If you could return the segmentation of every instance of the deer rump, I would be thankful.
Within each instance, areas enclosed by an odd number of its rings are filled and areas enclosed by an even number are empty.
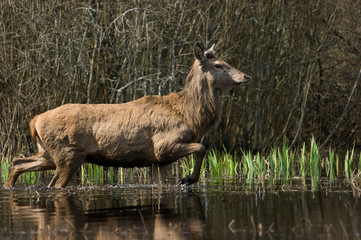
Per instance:
[[[182,183],[189,184],[197,182],[204,155],[206,151],[203,145],[197,142],[218,122],[221,110],[217,92],[222,89],[250,82],[250,77],[215,57],[213,46],[205,52],[200,44],[196,43],[194,47],[194,55],[196,59],[185,81],[185,86],[182,91],[164,96],[147,96],[131,102],[122,104],[67,104],[34,117],[30,124],[31,133],[38,145],[38,153],[32,157],[22,158],[15,158],[12,163],[10,173],[4,187],[8,188],[13,187],[19,175],[28,171],[39,171],[55,169],[54,175],[48,186],[60,188],[66,186],[73,174],[84,161],[106,166],[127,167],[145,167],[155,165],[162,167],[190,154],[197,153],[197,160],[192,175],[182,179]]]

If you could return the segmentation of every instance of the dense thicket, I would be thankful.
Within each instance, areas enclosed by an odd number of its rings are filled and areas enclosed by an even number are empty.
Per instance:
[[[339,127],[328,143],[338,146],[349,147],[361,145],[361,108],[360,83],[356,87],[356,92],[350,97],[360,69],[361,55],[361,6],[358,0],[294,1],[281,0],[271,1],[254,0],[198,1],[75,1],[38,0],[10,1],[1,0],[0,5],[0,155],[7,157],[35,151],[27,124],[33,116],[66,103],[124,103],[148,94],[164,94],[181,89],[188,71],[193,61],[192,48],[195,41],[201,41],[206,46],[216,43],[219,57],[253,77],[253,81],[247,87],[224,92],[222,121],[206,140],[213,147],[224,145],[229,149],[244,149],[263,150],[278,143],[285,135],[294,146],[314,135],[318,142],[323,142],[335,128],[343,113],[348,110]]]

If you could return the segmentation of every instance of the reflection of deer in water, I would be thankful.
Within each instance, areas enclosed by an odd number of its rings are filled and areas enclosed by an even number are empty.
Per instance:
[[[30,203],[24,203],[24,199],[20,202],[16,192],[12,192],[9,198],[10,212],[14,222],[20,225],[27,226],[35,224],[37,225],[37,229],[31,229],[29,230],[37,232],[37,239],[81,239],[81,234],[74,229],[83,229],[84,225],[83,218],[84,214],[79,210],[77,205],[70,198],[65,191],[60,191],[52,195],[46,194],[46,197],[38,196],[33,196],[30,198],[26,198]],[[36,205],[32,202],[36,200]],[[26,229],[20,229],[23,231]],[[50,205],[54,204],[54,206]]]
[[[30,231],[36,233],[38,239],[118,239],[119,237],[129,239],[147,239],[151,238],[156,239],[184,239],[184,231],[194,239],[203,239],[203,219],[189,217],[185,218],[174,213],[175,206],[171,206],[176,202],[170,200],[163,204],[154,202],[154,199],[141,197],[145,203],[138,207],[139,199],[134,199],[133,194],[131,199],[126,199],[117,206],[110,206],[110,208],[98,209],[99,205],[93,202],[89,209],[88,204],[94,200],[91,195],[77,196],[69,195],[67,191],[58,191],[54,194],[42,193],[38,196],[23,198],[19,202],[19,198],[15,191],[9,198],[9,215],[12,216],[12,221],[16,222],[10,230],[17,232],[19,229],[13,229],[17,226],[21,226],[21,231]],[[200,216],[204,216],[201,208],[199,196],[193,196],[183,199],[187,202],[185,211],[191,207],[196,211],[195,215]],[[37,224],[37,229],[24,229],[25,226],[32,226]],[[156,206],[161,206],[155,213]],[[104,204],[104,199],[100,203]],[[30,202],[24,202],[25,199]]]
[[[191,184],[198,181],[201,166],[206,150],[204,146],[197,142],[210,130],[215,126],[219,119],[221,109],[219,103],[218,90],[247,83],[250,81],[250,77],[215,57],[213,47],[205,52],[197,42],[194,47],[194,55],[196,59],[185,81],[185,86],[182,91],[164,96],[147,96],[134,101],[122,104],[67,104],[34,117],[30,124],[31,133],[37,144],[39,151],[37,155],[25,158],[17,158],[13,160],[10,174],[5,185],[5,189],[14,186],[16,180],[22,172],[55,169],[55,174],[48,187],[60,188],[66,186],[74,173],[83,163],[88,162],[106,166],[127,167],[147,167],[155,165],[162,168],[179,159],[194,153],[198,155],[196,165],[191,176],[182,179],[182,183]]]

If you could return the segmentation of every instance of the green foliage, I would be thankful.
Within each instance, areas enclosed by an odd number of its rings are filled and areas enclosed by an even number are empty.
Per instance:
[[[361,154],[359,157],[357,164],[353,164],[356,153],[354,148],[350,151],[346,151],[343,163],[340,167],[339,155],[329,147],[328,155],[323,159],[314,137],[312,138],[308,148],[305,142],[297,155],[294,150],[288,148],[287,139],[284,139],[281,146],[272,148],[268,154],[262,154],[258,152],[254,154],[250,151],[242,151],[242,155],[238,157],[236,153],[231,153],[224,148],[220,151],[216,149],[211,149],[201,167],[200,178],[223,179],[243,178],[251,186],[258,181],[269,180],[271,184],[276,181],[280,181],[286,185],[290,183],[294,177],[302,178],[305,184],[307,179],[310,179],[312,190],[318,189],[319,183],[322,175],[326,176],[331,185],[338,179],[344,179],[349,182],[358,180],[361,174]],[[100,185],[107,183],[122,183],[136,179],[145,179],[149,178],[149,172],[148,168],[143,168],[135,170],[131,168],[127,169],[111,167],[107,168],[92,164],[81,165],[80,172],[81,184]],[[36,184],[43,176],[52,177],[53,171],[45,172],[30,172],[22,174],[18,181],[31,185]],[[189,175],[193,172],[196,164],[196,159],[195,155],[191,155],[180,161],[181,173],[182,177]],[[5,182],[8,176],[10,167],[8,159],[1,158],[1,181]]]
[[[195,157],[193,154],[189,156],[188,157],[181,160],[181,164],[182,174],[183,177],[190,175],[192,173],[196,163]]]
[[[332,184],[334,182],[335,178],[335,153],[330,146],[329,151],[329,158],[326,158],[326,173],[329,178],[330,183]]]
[[[311,140],[310,153],[309,161],[310,171],[311,181],[312,189],[317,189],[318,187],[319,182],[321,174],[320,165],[320,156],[317,144],[316,143],[314,138],[313,136]]]
[[[8,177],[9,172],[10,168],[10,165],[8,159],[4,157],[1,158],[0,167],[0,176],[2,181],[5,182],[5,181]]]
[[[349,155],[349,151],[347,150],[344,161],[345,171],[345,176],[347,180],[351,180],[349,179],[353,177],[353,175],[352,164],[354,156],[354,147],[351,152],[351,155]]]
[[[244,178],[246,178],[248,183],[252,183],[253,179],[255,175],[255,171],[256,169],[254,163],[254,159],[252,154],[251,151],[247,151],[249,152],[243,152],[243,156],[242,160],[243,164],[243,176],[247,176]]]
[[[225,148],[223,148],[223,152],[220,152],[215,149],[211,150],[209,154],[208,153],[209,173],[210,177],[215,178],[219,178],[232,177],[237,176],[238,166],[239,164],[236,159],[236,154],[233,155],[228,152]]]
[[[306,174],[308,171],[307,167],[310,165],[306,164],[307,159],[306,154],[306,147],[304,142],[301,150],[301,153],[299,157],[299,172],[300,176],[304,178],[306,175]]]
[[[277,151],[276,148],[274,148],[271,150],[268,160],[269,158],[269,162],[268,164],[270,172],[270,177],[273,178],[278,171]]]
[[[254,155],[251,151],[242,151],[241,159],[229,158],[230,154],[226,151],[220,153],[215,150],[210,151],[209,160],[211,172],[211,176],[223,177],[232,175],[227,175],[226,166],[231,166],[232,172],[240,172],[237,176],[245,179],[249,184],[253,183],[255,179],[261,180],[268,179],[272,182],[276,180],[281,180],[283,184],[289,183],[293,177],[300,177],[305,180],[309,178],[311,181],[311,190],[317,190],[323,172],[328,178],[331,185],[335,182],[336,177],[344,176],[346,181],[352,181],[355,171],[361,172],[361,155],[357,166],[352,167],[353,160],[355,157],[355,152],[353,148],[350,155],[348,150],[345,155],[344,166],[344,170],[343,174],[340,173],[339,156],[330,147],[328,155],[322,164],[322,157],[314,137],[312,137],[308,149],[304,142],[297,157],[294,151],[289,149],[285,138],[281,147],[275,147],[270,150],[269,155],[263,156],[259,152]],[[235,170],[233,166],[237,166]],[[298,175],[294,174],[298,171]]]

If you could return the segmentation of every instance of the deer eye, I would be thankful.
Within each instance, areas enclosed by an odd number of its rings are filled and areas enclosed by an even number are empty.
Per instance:
[[[215,68],[222,68],[222,65],[218,64],[215,64]]]

